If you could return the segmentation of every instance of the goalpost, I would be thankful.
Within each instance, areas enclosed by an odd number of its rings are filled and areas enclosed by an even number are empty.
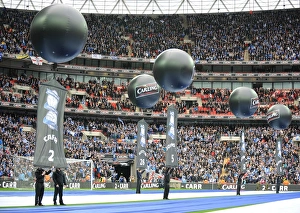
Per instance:
[[[93,189],[94,174],[93,173],[93,160],[76,159],[72,159],[68,158],[67,159],[68,168],[63,169],[66,176],[67,182],[69,188],[88,188]],[[13,161],[14,181],[18,182],[17,188],[21,188],[34,187],[35,170],[38,168],[33,166],[33,157],[14,156]],[[52,173],[46,178],[45,183],[47,189],[51,187],[52,178],[51,180]],[[51,168],[43,168],[46,170],[53,169]]]

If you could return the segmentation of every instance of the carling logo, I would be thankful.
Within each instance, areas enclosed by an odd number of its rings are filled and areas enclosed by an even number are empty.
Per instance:
[[[135,94],[136,92],[136,98],[140,98],[141,97],[150,95],[154,94],[159,93],[158,87],[156,83],[149,83],[149,84],[137,86],[135,92],[136,90]]]
[[[257,108],[259,104],[259,99],[257,98],[251,98],[251,104],[250,108]]]
[[[267,121],[269,122],[273,120],[275,120],[281,117],[280,116],[279,110],[275,110],[273,111],[272,111],[268,113],[267,114]]]

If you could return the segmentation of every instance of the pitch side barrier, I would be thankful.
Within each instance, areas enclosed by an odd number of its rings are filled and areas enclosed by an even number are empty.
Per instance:
[[[237,190],[237,184],[216,184],[194,183],[181,183],[175,182],[177,183],[171,183],[171,188],[175,189],[196,190]],[[118,190],[129,189],[136,189],[136,183],[99,183],[95,182],[93,185],[93,189],[97,190],[100,189],[114,189]],[[0,188],[21,188],[26,189],[35,187],[35,183],[32,181],[16,181],[5,179],[0,179]],[[251,191],[276,191],[276,184],[242,184],[242,190]],[[89,181],[85,182],[68,182],[68,188],[73,189],[91,189],[91,185]],[[280,191],[300,191],[300,185],[292,184],[288,185],[280,185]],[[141,188],[144,189],[159,189],[164,187],[159,183],[142,183]],[[45,182],[45,188],[53,188],[53,182]]]

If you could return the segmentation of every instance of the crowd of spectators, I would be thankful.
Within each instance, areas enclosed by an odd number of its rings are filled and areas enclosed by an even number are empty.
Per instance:
[[[222,141],[220,136],[239,136],[242,129],[245,133],[246,151],[246,165],[248,173],[247,183],[256,183],[260,182],[274,184],[276,172],[275,145],[279,136],[283,136],[282,149],[284,176],[290,183],[299,184],[300,179],[299,148],[293,142],[293,138],[300,134],[299,126],[290,126],[287,130],[277,131],[266,125],[245,125],[191,124],[178,123],[178,158],[179,166],[173,171],[173,177],[184,182],[207,182],[218,183],[222,181],[235,184],[239,171],[240,158],[238,141]],[[117,119],[108,121],[94,118],[65,117],[63,134],[66,157],[76,159],[92,159],[95,169],[92,177],[97,179],[101,178],[117,180],[120,176],[115,170],[113,164],[103,160],[103,154],[126,155],[131,157],[136,154],[136,145],[134,141],[137,136],[136,122],[125,122],[121,124]],[[1,142],[2,148],[0,152],[0,177],[20,178],[27,180],[31,180],[29,165],[22,166],[23,172],[15,171],[14,158],[16,156],[22,156],[26,157],[34,155],[35,139],[35,131],[23,131],[24,126],[36,127],[36,115],[22,115],[16,113],[1,113],[0,120]],[[165,140],[151,140],[147,143],[148,157],[148,166],[146,171],[149,175],[153,171],[158,174],[162,174],[162,170],[165,165]],[[68,173],[68,179],[81,181],[91,177],[88,171],[89,166],[78,166],[77,170],[73,168]],[[148,133],[150,139],[152,134],[166,134],[166,123],[149,123]],[[91,137],[83,138],[82,130],[95,130],[103,132],[108,138]],[[127,141],[118,142],[120,138],[131,139]]]
[[[155,58],[163,51],[170,48],[176,48],[181,49],[191,54],[194,60],[255,60],[259,61],[272,60],[299,60],[299,52],[300,48],[299,9],[285,10],[269,11],[246,13],[197,14],[184,16],[176,15],[158,15],[160,16],[142,15],[137,16],[131,15],[106,15],[84,14],[88,27],[88,39],[82,53],[93,54],[98,54],[122,57]],[[0,49],[1,53],[23,54],[36,55],[31,42],[29,33],[30,24],[36,13],[37,12],[2,8],[0,12],[2,25],[0,27],[1,40]]]
[[[127,95],[127,88],[128,84],[122,83],[122,85],[115,85],[114,81],[103,80],[101,83],[99,80],[91,80],[87,83],[81,82],[75,82],[73,78],[67,77],[66,79],[60,78],[55,79],[68,90],[83,91],[87,95],[72,95],[72,93],[68,93],[66,101],[66,107],[71,108],[83,108],[95,110],[129,111],[134,112],[144,109],[138,109],[129,99]],[[231,93],[230,89],[197,88],[191,85],[187,90],[191,91],[187,94],[183,91],[177,93],[173,93],[162,90],[160,99],[152,108],[148,109],[153,113],[165,113],[170,104],[174,104],[177,108],[180,114],[215,115],[233,115],[230,110],[228,101]],[[37,105],[38,99],[39,85],[47,80],[43,79],[38,79],[31,76],[22,75],[17,78],[11,78],[3,74],[0,78],[0,83],[1,89],[0,100],[6,102],[19,103]],[[255,114],[261,116],[265,115],[270,107],[275,104],[284,104],[292,111],[293,115],[299,115],[299,89],[279,89],[253,88],[258,95],[260,104]],[[21,94],[14,91],[14,85],[30,86],[31,91],[26,91]],[[192,97],[196,97],[195,101],[189,102],[180,99],[185,96]]]
[[[192,47],[192,55],[195,59],[202,60],[245,60],[245,49],[249,54],[249,60],[263,61],[274,60],[299,60],[300,55],[299,48],[299,37],[300,33],[299,24],[300,20],[298,16],[299,10],[295,10],[285,11],[276,11],[245,13],[238,13],[234,14],[230,13],[214,14],[192,15],[187,16],[189,35],[192,40],[195,41],[195,46]]]

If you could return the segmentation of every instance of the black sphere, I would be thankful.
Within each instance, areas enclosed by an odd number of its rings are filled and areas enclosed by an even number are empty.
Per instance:
[[[86,43],[88,34],[88,29],[87,24],[83,16],[79,11],[72,7],[68,5],[60,4],[54,4],[43,9],[37,13],[32,22],[30,28],[30,33],[32,44],[35,50],[41,57],[50,62],[58,63],[62,63],[67,62],[78,56],[83,49]]]
[[[242,118],[244,118],[252,116],[256,111],[258,107],[259,103],[258,95],[257,94],[253,89],[246,87],[239,87],[235,89],[234,89],[230,95],[229,100],[229,104],[231,112],[237,117]]]
[[[143,108],[150,108],[154,106],[158,101],[160,97],[160,88],[153,76],[146,74],[142,74],[135,77],[129,82],[128,89],[128,96],[131,102],[138,107]]]
[[[194,75],[195,65],[193,60],[189,54],[182,50],[178,49],[168,49],[159,54],[154,63],[153,68],[153,74],[155,79],[159,86],[167,91],[172,92],[176,92],[181,91],[188,87],[192,83]]]
[[[269,108],[268,112],[267,113],[267,121],[270,126],[276,130],[280,130],[288,128],[292,120],[292,114],[290,109],[286,106],[282,104],[276,104]]]

